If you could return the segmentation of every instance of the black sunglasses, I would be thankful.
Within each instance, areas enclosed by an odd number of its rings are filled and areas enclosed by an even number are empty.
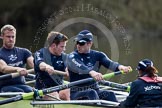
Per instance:
[[[55,36],[53,40],[60,40],[64,38],[64,35],[60,34],[58,34],[57,36],[56,34],[56,38]]]
[[[61,34],[57,34],[59,35],[56,35],[53,39],[52,43],[56,42],[54,41],[59,41],[63,39],[64,37],[65,36]]]
[[[77,40],[77,45],[83,46],[88,42],[78,42]]]

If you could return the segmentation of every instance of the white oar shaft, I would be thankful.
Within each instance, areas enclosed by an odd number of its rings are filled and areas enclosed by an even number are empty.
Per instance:
[[[120,104],[117,102],[115,102],[103,100],[72,100],[70,101],[32,101],[31,104],[34,105],[43,105],[58,104],[94,104],[92,103],[100,104],[104,104],[117,106]]]

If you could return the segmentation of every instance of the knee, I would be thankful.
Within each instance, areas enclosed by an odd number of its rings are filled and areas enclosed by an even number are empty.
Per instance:
[[[101,95],[100,97],[101,99],[105,99],[111,101],[117,102],[117,99],[114,92],[108,91],[109,92],[104,91]]]
[[[70,90],[68,89],[66,89],[59,92],[60,99],[65,100],[70,100]]]
[[[115,96],[115,93],[110,91],[109,92],[110,97],[111,96]]]
[[[33,90],[33,88],[29,86],[25,86],[27,87],[23,88],[23,91],[26,93],[34,91]]]
[[[87,95],[89,98],[90,96],[90,100],[99,99],[98,93],[94,90],[88,90]]]
[[[97,95],[97,92],[96,91],[92,89],[93,90],[88,90],[88,92],[86,93],[90,94]]]

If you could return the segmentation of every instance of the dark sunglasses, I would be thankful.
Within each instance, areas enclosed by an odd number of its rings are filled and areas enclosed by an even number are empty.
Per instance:
[[[54,42],[59,41],[63,39],[64,37],[64,35],[59,34],[57,35],[53,38],[53,39],[52,43],[56,43]]]
[[[83,46],[88,42],[78,42],[77,40],[77,45]]]
[[[56,38],[55,36],[53,40],[60,40],[64,38],[64,35],[60,34],[58,34],[57,36],[56,34]]]

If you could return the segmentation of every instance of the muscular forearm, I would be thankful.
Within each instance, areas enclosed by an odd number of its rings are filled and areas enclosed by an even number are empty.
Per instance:
[[[39,65],[39,67],[41,71],[45,71],[47,67],[48,66],[50,66],[44,62],[41,62]]]
[[[20,68],[18,67],[16,67],[8,66],[6,62],[1,59],[0,60],[0,72],[5,73],[5,74],[7,73],[11,73],[18,72],[16,71]]]
[[[18,67],[7,66],[3,66],[2,68],[1,66],[1,72],[6,74],[9,73],[13,73],[18,72],[16,71],[20,68]]]

